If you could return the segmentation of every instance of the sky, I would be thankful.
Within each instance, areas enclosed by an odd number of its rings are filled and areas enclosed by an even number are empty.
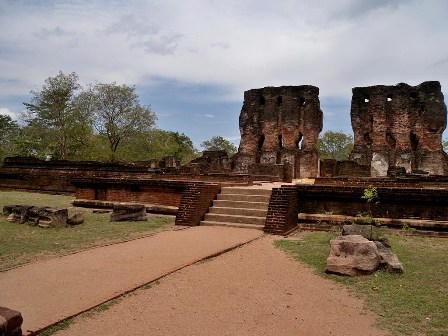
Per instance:
[[[401,82],[416,85],[429,80],[440,80],[444,94],[448,95],[448,0],[146,0],[0,0],[0,114],[7,114],[17,119],[31,97],[30,91],[41,88],[45,80],[61,71],[67,74],[76,72],[82,85],[96,82],[135,85],[142,104],[151,106],[158,118],[157,127],[186,134],[197,147],[217,134],[239,145],[238,117],[242,106],[244,91],[269,86],[296,85],[313,85],[320,88],[320,101],[324,116],[324,129],[351,133],[350,114],[351,88],[373,85],[394,85]]]

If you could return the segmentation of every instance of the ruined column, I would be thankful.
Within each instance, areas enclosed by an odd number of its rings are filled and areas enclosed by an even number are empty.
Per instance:
[[[408,173],[417,172],[425,172],[436,175],[444,175],[447,170],[447,160],[442,148],[442,134],[446,127],[447,110],[439,81],[429,81],[416,86],[412,86],[402,83],[392,86],[379,85],[368,87],[357,87],[352,90],[351,120],[354,133],[354,148],[349,158],[360,164],[371,166],[371,176],[386,176],[389,167],[404,167]]]
[[[322,129],[322,123],[323,115],[320,109],[319,89],[312,85],[295,86],[268,87],[246,91],[244,95],[244,101],[239,120],[241,139],[237,157],[237,170],[246,171],[250,166],[259,165],[289,164],[293,168],[293,178],[318,176],[318,156],[316,147],[318,136]]]

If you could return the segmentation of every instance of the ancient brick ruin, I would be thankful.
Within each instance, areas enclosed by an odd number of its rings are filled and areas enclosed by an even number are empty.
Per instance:
[[[354,146],[350,159],[362,165],[371,166],[371,176],[387,176],[388,169],[403,167],[407,173],[417,172],[422,173],[426,172],[433,175],[443,175],[447,173],[447,160],[441,144],[442,134],[446,127],[447,110],[439,81],[430,81],[413,87],[403,83],[392,86],[383,86],[359,87],[353,88],[353,93],[351,109],[351,118],[354,135]]]
[[[323,114],[320,108],[319,96],[319,89],[312,85],[295,86],[268,87],[246,91],[244,95],[244,101],[239,120],[241,139],[236,161],[236,170],[241,171],[248,171],[250,167],[263,166],[272,166],[278,164],[289,165],[293,178],[318,176],[318,155],[316,147],[318,136],[322,129]]]
[[[155,161],[116,163],[49,161],[26,158],[8,158],[0,170],[0,189],[16,189],[76,194],[75,206],[112,207],[118,202],[136,202],[145,206],[146,211],[176,215],[176,225],[199,225],[223,186],[247,186],[259,181],[291,181],[296,178],[315,177],[314,185],[291,185],[274,188],[270,197],[264,228],[265,232],[283,234],[295,228],[300,220],[300,226],[312,225],[304,222],[318,222],[330,212],[332,217],[354,216],[365,211],[367,205],[361,197],[365,188],[373,186],[380,192],[381,206],[376,214],[381,220],[388,220],[387,225],[398,227],[405,223],[421,230],[447,231],[448,162],[442,148],[441,137],[446,125],[446,107],[439,82],[426,82],[414,87],[404,84],[393,86],[377,86],[353,89],[351,114],[355,144],[349,161],[319,160],[316,146],[322,123],[318,88],[313,86],[295,86],[269,87],[246,91],[240,117],[241,140],[238,153],[231,158],[224,151],[205,151],[202,156],[183,166],[171,158]]]

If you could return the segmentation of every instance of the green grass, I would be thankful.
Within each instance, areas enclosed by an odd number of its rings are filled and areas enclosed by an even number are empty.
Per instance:
[[[350,291],[365,300],[366,308],[371,310],[378,315],[378,327],[392,331],[392,335],[410,335],[419,334],[437,336],[448,335],[448,239],[438,238],[412,237],[390,237],[393,251],[404,265],[405,271],[403,275],[394,275],[382,270],[372,275],[352,278],[324,274],[326,259],[329,253],[329,242],[334,236],[328,233],[316,232],[306,234],[302,241],[292,241],[280,240],[275,242],[276,246],[284,250],[294,258],[313,267],[318,275],[340,282],[349,287]]]
[[[46,229],[38,227],[7,222],[6,217],[0,214],[0,271],[4,270],[33,261],[73,252],[96,246],[123,241],[143,236],[162,228],[173,221],[172,217],[149,216],[148,221],[132,222],[109,222],[110,213],[100,214],[94,214],[91,209],[76,208],[72,207],[73,196],[54,195],[22,192],[11,192],[0,192],[0,207],[10,204],[19,204],[68,208],[69,214],[79,212],[84,214],[85,220],[83,224],[71,227]]]

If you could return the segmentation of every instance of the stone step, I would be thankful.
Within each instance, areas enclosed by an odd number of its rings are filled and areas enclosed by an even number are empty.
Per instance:
[[[267,213],[267,210],[259,209],[238,208],[222,207],[217,207],[213,206],[213,207],[209,209],[209,213],[216,214],[234,215],[245,216],[266,217]]]
[[[241,201],[254,202],[264,202],[268,203],[270,199],[270,194],[269,196],[265,195],[249,195],[229,194],[222,194],[222,193],[217,195],[217,200]]]
[[[222,222],[208,221],[201,221],[200,224],[202,226],[224,226],[228,227],[245,228],[250,228],[254,229],[263,230],[264,229],[264,225],[253,224],[233,223]]]
[[[213,205],[215,207],[221,207],[240,208],[259,209],[263,210],[267,210],[268,208],[268,202],[252,202],[244,201],[224,200],[214,200]]]
[[[255,224],[264,226],[266,218],[264,217],[249,216],[227,215],[223,214],[207,213],[204,218],[204,221],[227,222],[226,223],[250,224]]]
[[[224,187],[222,188],[221,189],[221,194],[227,194],[248,195],[257,195],[270,196],[273,190],[269,189],[260,189],[254,188],[234,187]]]

